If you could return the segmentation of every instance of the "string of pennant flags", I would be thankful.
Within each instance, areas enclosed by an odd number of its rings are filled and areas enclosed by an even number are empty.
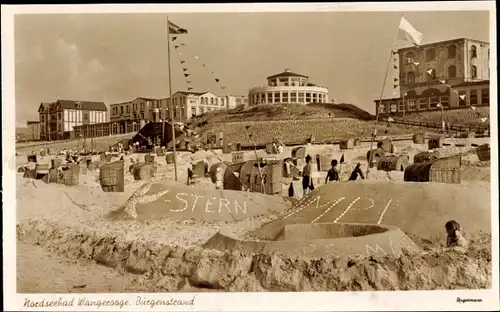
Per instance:
[[[186,59],[183,53],[189,53],[184,49],[180,49],[186,46],[186,44],[181,42],[177,42],[177,36],[173,36],[172,40],[174,44],[174,49],[177,50],[180,56],[180,61],[185,81],[187,85],[188,91],[194,90],[191,79],[189,80],[190,73],[188,68]],[[226,86],[222,83],[219,77],[205,62],[201,61],[199,56],[195,55],[190,55],[189,58],[196,60],[198,63],[208,71],[209,71],[212,76],[213,80],[217,83],[221,90],[225,90]]]

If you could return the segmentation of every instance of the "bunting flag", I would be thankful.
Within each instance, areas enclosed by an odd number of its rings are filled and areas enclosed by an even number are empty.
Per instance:
[[[445,80],[441,80],[439,81],[443,84],[446,84],[446,81]]]
[[[489,119],[485,117],[484,117],[482,118],[481,119],[481,120],[483,123],[487,121]]]
[[[394,82],[397,82],[398,80],[398,78],[394,78]]]
[[[393,55],[396,55],[398,52],[394,50],[392,50]]]
[[[429,69],[428,71],[427,69],[427,73],[430,75],[432,75],[433,69]]]
[[[417,66],[421,63],[418,62],[413,62],[414,65]]]
[[[179,45],[174,45],[174,47],[175,49],[179,48]]]
[[[393,65],[394,69],[398,69],[399,68],[395,65]]]
[[[192,81],[187,80],[186,83],[188,84],[192,84]]]
[[[190,91],[194,89],[191,87],[186,88],[189,90],[187,91]]]
[[[202,63],[201,65],[204,67],[206,67],[206,64]]]
[[[388,122],[392,122],[395,120],[393,118],[389,117],[388,120]]]
[[[466,97],[466,95],[460,95],[460,97],[463,101]],[[455,92],[456,92],[456,91],[455,90]]]
[[[394,89],[398,87],[398,85],[394,84],[393,87]]]
[[[191,75],[188,73],[184,73],[184,77],[188,78],[187,77]]]
[[[178,37],[172,37],[172,42],[175,42],[177,38]]]
[[[481,114],[477,112],[476,113],[476,114],[479,118],[481,115]]]
[[[181,60],[180,63],[183,64],[186,62],[183,60]]]
[[[344,158],[344,154],[343,153],[340,159],[340,164],[343,164],[345,160]]]
[[[185,46],[187,44],[183,43],[180,43],[180,46]]]
[[[215,78],[215,81],[218,82],[219,82],[219,79]]]
[[[183,72],[185,72],[189,69],[186,68],[182,68]]]
[[[476,108],[473,106],[471,106],[471,109],[475,111]]]
[[[442,106],[441,103],[438,103],[436,106],[439,108],[443,107]]]

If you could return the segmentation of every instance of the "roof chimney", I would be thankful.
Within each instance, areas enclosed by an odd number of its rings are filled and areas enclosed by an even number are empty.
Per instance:
[[[290,69],[285,69],[285,72],[288,73],[290,72]]]

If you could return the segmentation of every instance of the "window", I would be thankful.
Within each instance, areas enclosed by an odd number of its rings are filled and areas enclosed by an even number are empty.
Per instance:
[[[127,113],[130,113],[130,106],[127,105],[127,111],[126,109]]]
[[[407,83],[415,83],[415,74],[412,72],[408,72],[407,75]]]
[[[452,65],[448,67],[448,78],[456,78],[456,67]]]
[[[418,110],[427,110],[428,108],[428,98],[422,98],[418,100]]]
[[[398,102],[391,102],[390,111],[391,113],[395,113],[397,112],[397,108]]]
[[[471,68],[471,76],[473,79],[477,78],[477,68],[474,64]]]
[[[430,109],[438,109],[437,103],[438,105],[439,101],[439,97],[435,96],[433,96],[429,98],[429,105]]]
[[[471,48],[471,58],[476,58],[477,56],[477,47],[474,45],[472,45]]]
[[[59,111],[58,115],[58,119],[61,119],[62,117],[61,113]]]
[[[447,51],[448,49],[448,59],[454,59],[456,56],[456,46],[454,45],[449,45]]]
[[[119,107],[122,109],[120,110],[122,115],[124,112],[124,107],[123,106]]]
[[[426,60],[427,62],[434,61],[435,59],[435,49],[433,48],[426,50]]]
[[[410,52],[406,54],[406,63],[408,64],[412,64],[414,62],[415,58],[415,56],[413,52]]]
[[[200,107],[200,114],[204,114],[205,110],[204,111],[204,107]]]
[[[214,98],[210,98],[210,104],[213,105],[214,105]]]
[[[466,92],[464,91],[459,91],[459,100],[458,98],[459,102],[459,107],[467,106],[466,99]]]
[[[283,95],[283,103],[288,103],[289,99],[288,96],[288,92],[284,92]]]
[[[489,89],[482,89],[481,92],[481,105],[489,105]]]
[[[82,117],[86,120],[90,119],[89,118],[89,114],[88,113],[84,113],[84,117]]]
[[[306,93],[306,103],[310,103],[311,101],[311,93]]]
[[[267,92],[269,93],[266,93],[267,98],[266,101],[268,103],[272,103],[272,99],[273,95],[272,92]]]
[[[41,121],[44,122],[45,116],[42,115],[41,117]]]
[[[401,112],[404,110],[404,102],[402,101],[398,101],[398,111]]]
[[[383,103],[383,102],[379,104],[379,113],[385,113],[387,112],[386,107],[386,103]]]
[[[281,102],[280,98],[280,94],[279,92],[275,92],[274,95],[274,103],[279,103]]]
[[[441,96],[440,99],[441,106],[444,108],[448,108],[449,106],[449,96],[445,95],[447,96]]]
[[[477,90],[470,90],[469,103],[472,106],[476,106],[478,103],[478,94]]]
[[[428,71],[427,69],[427,80],[430,81],[436,80],[436,70],[432,68],[431,67]]]
[[[304,93],[300,92],[299,93],[298,98],[298,102],[300,103],[304,103]]]
[[[296,92],[292,92],[291,95],[291,97],[290,102],[292,103],[296,103],[297,101],[297,94]]]

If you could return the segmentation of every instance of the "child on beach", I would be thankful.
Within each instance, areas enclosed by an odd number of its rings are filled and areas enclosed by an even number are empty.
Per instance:
[[[455,247],[457,246],[465,248],[468,246],[467,242],[463,235],[461,227],[457,221],[451,220],[452,221],[448,221],[445,225],[445,228],[448,235],[447,238],[447,247]]]

